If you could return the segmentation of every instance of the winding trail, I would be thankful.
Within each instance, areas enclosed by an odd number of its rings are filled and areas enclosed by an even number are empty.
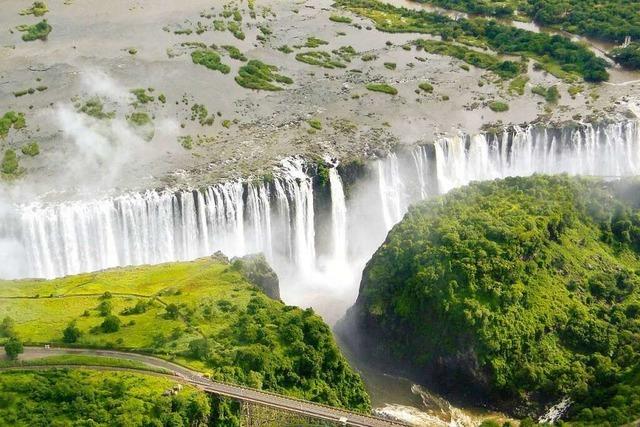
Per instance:
[[[140,362],[151,367],[167,370],[173,374],[174,378],[197,387],[206,392],[242,401],[266,406],[319,419],[341,423],[349,426],[366,427],[383,427],[406,426],[406,424],[381,418],[354,412],[317,403],[289,397],[265,391],[232,384],[212,381],[206,378],[201,374],[185,367],[156,357],[135,353],[109,350],[62,348],[25,347],[24,352],[21,356],[21,360],[35,360],[49,356],[70,355],[81,355],[107,357]],[[102,366],[69,365],[59,364],[38,366],[32,363],[28,366],[20,366],[0,368],[0,372],[10,370],[33,370],[63,368],[76,368],[119,371],[129,371],[149,375],[172,376],[140,369]]]

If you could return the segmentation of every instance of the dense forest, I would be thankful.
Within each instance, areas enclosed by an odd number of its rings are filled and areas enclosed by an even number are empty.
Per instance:
[[[607,183],[597,180],[536,176],[473,184],[414,207],[392,231],[364,270],[358,301],[347,317],[361,329],[369,350],[381,356],[405,361],[419,380],[434,382],[443,390],[462,394],[520,416],[539,415],[544,407],[568,396],[573,400],[567,419],[579,424],[620,425],[640,417],[640,218],[638,182]]]
[[[515,12],[526,15],[541,25],[556,27],[569,32],[618,43],[622,42],[626,36],[630,36],[634,39],[640,38],[640,3],[636,1],[616,0],[509,0],[502,1],[485,0],[415,0],[421,3],[427,3],[446,8],[473,14],[486,15],[501,18],[515,18]]]
[[[489,48],[501,54],[520,55],[533,59],[541,63],[543,67],[555,74],[562,72],[581,76],[585,81],[598,82],[608,80],[609,76],[606,70],[606,61],[596,56],[589,48],[574,42],[566,37],[523,30],[491,20],[480,18],[455,20],[443,15],[423,10],[415,10],[400,8],[374,0],[337,0],[337,5],[374,20],[379,30],[390,32],[411,32],[438,35],[445,41],[453,40],[465,44]]]
[[[171,426],[175,427],[215,425],[208,396],[203,392],[189,386],[182,386],[168,379],[121,372],[103,372],[84,370],[51,370],[39,372],[27,371],[4,372],[0,376],[0,426],[27,427],[64,426],[141,426],[154,427]]]

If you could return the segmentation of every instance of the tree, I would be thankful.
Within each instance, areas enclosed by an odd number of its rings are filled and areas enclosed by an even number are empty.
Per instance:
[[[16,337],[11,337],[5,344],[5,351],[8,357],[12,360],[17,359],[18,355],[24,352],[23,345],[21,341]]]
[[[108,315],[102,323],[100,327],[101,327],[102,331],[106,333],[111,333],[119,331],[121,325],[121,321],[120,320],[117,316],[113,315]]]
[[[178,317],[179,313],[179,308],[176,304],[172,303],[166,306],[166,312],[165,317],[169,319],[175,319]]]
[[[81,331],[80,330],[77,326],[75,321],[73,321],[64,329],[63,334],[63,342],[68,343],[74,343],[79,339],[81,335]]]
[[[15,321],[10,317],[8,316],[4,318],[0,324],[0,336],[6,337],[10,337],[15,336]]]
[[[107,300],[103,300],[98,306],[98,309],[100,316],[106,316],[110,315],[112,310],[112,306],[111,302]]]

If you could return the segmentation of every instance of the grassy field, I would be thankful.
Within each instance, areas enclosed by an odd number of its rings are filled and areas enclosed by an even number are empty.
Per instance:
[[[164,369],[150,366],[138,361],[99,356],[83,355],[68,354],[64,355],[57,355],[44,357],[35,359],[23,360],[0,360],[0,368],[21,367],[46,366],[63,365],[90,366],[109,367],[126,368],[151,371],[161,373],[169,373],[169,371]]]
[[[0,332],[0,344],[14,334],[27,344],[51,344],[91,348],[110,348],[147,352],[209,374],[215,379],[239,383],[330,404],[362,410],[369,410],[369,401],[360,378],[351,369],[335,344],[330,329],[313,311],[288,306],[267,296],[258,288],[246,280],[237,265],[208,258],[190,262],[123,268],[50,280],[0,281],[0,321],[6,317],[12,320],[12,334]],[[65,337],[65,330],[75,330],[73,338]],[[114,321],[120,325],[112,329],[104,325]]]

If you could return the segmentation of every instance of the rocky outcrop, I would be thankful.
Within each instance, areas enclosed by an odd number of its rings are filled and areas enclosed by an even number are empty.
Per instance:
[[[253,254],[235,258],[232,261],[233,268],[239,270],[245,277],[249,281],[257,286],[268,296],[273,299],[280,300],[279,281],[278,277],[275,271],[271,268],[263,254]]]

